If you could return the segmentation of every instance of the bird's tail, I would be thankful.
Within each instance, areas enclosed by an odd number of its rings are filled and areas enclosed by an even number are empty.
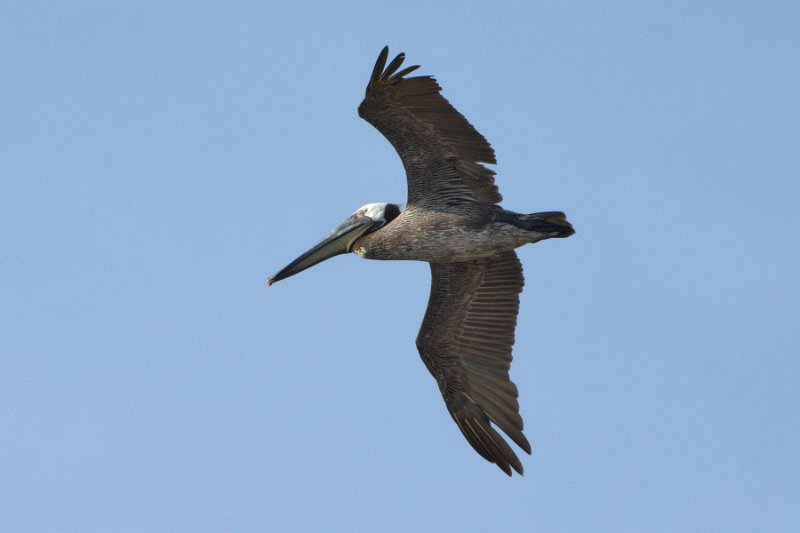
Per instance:
[[[550,212],[544,212],[517,216],[518,225],[524,229],[541,233],[550,233],[553,238],[564,238],[573,235],[575,231],[563,212],[555,211]]]

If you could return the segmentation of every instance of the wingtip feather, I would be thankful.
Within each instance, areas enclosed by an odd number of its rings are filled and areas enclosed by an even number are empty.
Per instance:
[[[381,79],[385,80],[391,78],[392,76],[402,64],[405,59],[405,53],[402,52],[397,55],[385,69],[381,75]]]
[[[371,79],[372,82],[377,81],[382,73],[388,57],[389,49],[388,45],[385,45],[379,54],[372,72]]]

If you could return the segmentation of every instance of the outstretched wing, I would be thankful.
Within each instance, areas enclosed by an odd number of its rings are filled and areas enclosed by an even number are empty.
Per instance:
[[[427,310],[417,340],[417,346],[421,357],[438,384],[450,414],[468,441],[478,453],[511,476],[511,468],[522,474],[523,468],[517,456],[490,423],[494,423],[528,454],[532,451],[523,431],[523,422],[519,413],[518,392],[509,375],[520,294],[524,283],[521,264],[515,252],[511,251],[484,260],[462,263],[431,263],[432,288]]]
[[[494,152],[489,143],[440,93],[441,88],[432,76],[404,77],[419,67],[414,66],[398,71],[406,56],[402,52],[384,69],[388,55],[388,47],[384,47],[378,58],[366,90],[366,95],[358,109],[359,115],[379,130],[391,143],[398,153],[406,170],[408,186],[408,205],[421,205],[433,207],[457,204],[462,202],[499,203],[502,199],[494,180],[494,172],[480,163],[496,164]]]

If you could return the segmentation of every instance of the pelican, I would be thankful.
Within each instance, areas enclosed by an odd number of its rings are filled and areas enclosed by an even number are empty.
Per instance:
[[[393,203],[371,203],[361,207],[317,244],[267,280],[270,286],[336,255],[352,252],[363,258],[425,261],[430,264],[432,279],[429,302],[416,342],[421,359],[435,379],[451,417],[476,452],[511,476],[512,469],[521,475],[524,468],[514,451],[494,427],[501,430],[520,448],[530,455],[531,447],[523,432],[516,385],[508,378],[520,298],[524,282],[522,266],[514,250],[525,244],[573,235],[574,230],[561,211],[521,214],[503,209],[498,205],[502,198],[494,181],[494,172],[483,164],[496,164],[495,153],[485,138],[441,95],[441,88],[432,76],[407,76],[420,67],[416,65],[399,70],[406,56],[401,52],[386,66],[388,47],[382,48],[366,88],[366,96],[357,109],[360,116],[381,132],[398,152],[406,172],[408,195],[405,210]]]

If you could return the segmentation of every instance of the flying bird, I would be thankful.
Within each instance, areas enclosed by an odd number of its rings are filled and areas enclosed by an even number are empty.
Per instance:
[[[519,246],[551,238],[565,238],[575,233],[564,213],[555,211],[521,215],[498,206],[502,199],[494,180],[494,172],[483,164],[496,164],[494,151],[483,136],[441,95],[441,88],[432,76],[407,76],[420,66],[400,68],[406,56],[401,52],[386,66],[388,47],[382,48],[367,85],[365,98],[358,107],[359,116],[379,130],[398,152],[406,172],[408,195],[405,210],[393,203],[370,203],[360,208],[318,243],[268,280],[269,286],[337,255],[352,252],[363,258],[425,261],[430,264],[432,279],[430,298],[416,343],[421,358],[437,382],[449,413],[471,446],[483,457],[511,476],[513,470],[522,475],[523,466],[515,453],[495,428],[499,428],[526,453],[532,453],[519,411],[518,390],[509,377],[519,301],[524,282],[522,266],[514,250]]]

